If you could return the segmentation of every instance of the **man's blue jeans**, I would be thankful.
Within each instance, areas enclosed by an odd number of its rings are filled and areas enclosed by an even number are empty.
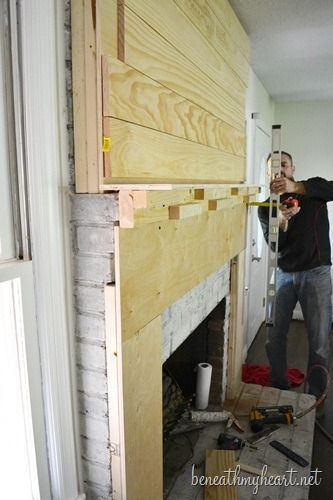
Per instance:
[[[330,270],[330,266],[326,265],[300,272],[285,272],[278,268],[277,273],[277,286],[275,320],[275,327],[267,327],[266,351],[271,367],[271,385],[283,389],[288,389],[287,370],[287,338],[289,326],[296,303],[299,301],[302,310],[306,328],[309,346],[308,371],[314,365],[318,364],[328,368],[329,358],[329,337],[332,321],[332,307],[331,296],[332,290]],[[324,371],[319,368],[314,368],[309,378],[309,393],[319,397],[326,386],[326,377]]]

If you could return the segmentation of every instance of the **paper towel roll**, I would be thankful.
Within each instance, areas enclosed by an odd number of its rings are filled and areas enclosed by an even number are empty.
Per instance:
[[[199,410],[203,410],[207,408],[209,399],[210,386],[211,382],[212,366],[207,363],[199,363],[197,369],[196,395],[195,407]]]

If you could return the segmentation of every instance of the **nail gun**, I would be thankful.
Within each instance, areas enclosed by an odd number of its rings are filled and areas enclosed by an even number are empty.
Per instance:
[[[293,407],[290,405],[284,405],[280,406],[255,407],[251,409],[250,418],[250,424],[252,432],[258,432],[263,429],[264,425],[271,424],[285,424],[289,425],[293,423],[295,419]]]

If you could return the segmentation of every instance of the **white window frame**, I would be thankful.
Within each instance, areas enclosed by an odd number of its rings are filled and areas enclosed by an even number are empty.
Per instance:
[[[35,485],[35,477],[31,478],[34,489],[34,498],[39,499],[51,499],[50,483],[48,465],[47,447],[43,406],[42,384],[36,321],[35,312],[34,289],[32,265],[31,261],[13,261],[0,264],[0,283],[19,279],[21,292],[24,339],[17,339],[19,345],[20,343],[25,352],[17,355],[20,359],[20,377],[24,393],[21,395],[27,404],[25,417],[29,444],[29,451],[31,463],[31,470],[37,469],[37,474],[38,486]],[[32,425],[32,436],[29,434],[30,424]],[[7,432],[15,432],[15,429],[8,429]],[[33,443],[29,440],[32,437]]]
[[[72,304],[71,253],[69,224],[68,175],[66,115],[64,23],[64,3],[54,0],[10,1],[11,9],[18,5],[20,11],[18,15],[21,51],[22,115],[24,127],[22,141],[24,149],[29,199],[29,215],[38,338],[42,380],[45,423],[51,491],[51,495],[41,496],[42,500],[84,500],[79,453],[78,427],[76,405],[74,335]],[[23,264],[15,263],[12,268]]]

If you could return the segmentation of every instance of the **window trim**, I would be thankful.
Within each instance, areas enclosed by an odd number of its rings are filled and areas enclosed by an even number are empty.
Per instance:
[[[69,224],[68,168],[67,151],[66,116],[64,25],[64,3],[56,0],[36,0],[32,2],[21,1],[19,17],[21,46],[21,66],[25,157],[27,172],[31,241],[37,313],[37,319],[45,417],[52,496],[53,500],[85,499],[83,492],[79,453],[78,416],[76,405],[75,376],[74,328],[72,296],[71,251]]]

